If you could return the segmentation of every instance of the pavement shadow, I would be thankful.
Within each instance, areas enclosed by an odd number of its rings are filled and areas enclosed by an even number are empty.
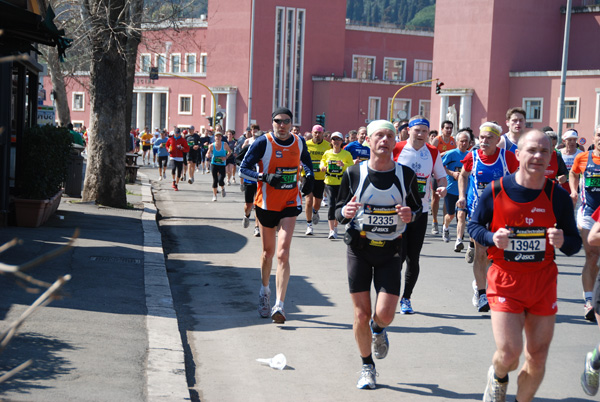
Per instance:
[[[8,381],[0,385],[0,394],[10,391],[28,395],[28,390],[49,388],[47,386],[41,385],[49,380],[57,379],[73,373],[75,368],[70,366],[69,360],[60,356],[64,351],[77,349],[68,343],[54,338],[31,332],[17,334],[11,341],[0,357],[0,375],[30,359],[34,360],[32,365]]]

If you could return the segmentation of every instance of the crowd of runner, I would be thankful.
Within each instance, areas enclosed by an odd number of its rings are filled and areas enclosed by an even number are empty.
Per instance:
[[[212,202],[226,195],[225,185],[235,184],[238,170],[244,198],[242,227],[249,228],[253,209],[255,213],[254,237],[261,237],[261,283],[258,306],[259,315],[281,325],[286,321],[284,304],[290,273],[290,248],[297,217],[301,214],[304,197],[306,220],[305,236],[314,236],[314,228],[326,214],[330,240],[341,238],[348,246],[347,256],[349,289],[354,307],[354,332],[363,367],[356,387],[376,388],[375,359],[384,359],[390,347],[386,329],[392,322],[398,303],[402,314],[415,314],[411,300],[420,272],[419,257],[429,224],[427,216],[432,215],[431,235],[440,235],[438,220],[439,205],[442,200],[441,239],[459,253],[465,249],[465,233],[470,235],[465,254],[466,263],[473,265],[473,305],[479,313],[490,313],[497,350],[490,367],[483,401],[505,401],[509,372],[518,368],[520,354],[525,351],[525,361],[519,373],[519,386],[515,400],[530,401],[541,383],[557,310],[555,248],[569,256],[578,252],[583,244],[586,260],[582,271],[583,315],[587,321],[599,322],[598,269],[600,249],[600,127],[596,128],[591,149],[584,151],[576,130],[567,130],[560,139],[551,127],[526,131],[526,114],[520,107],[507,110],[505,123],[491,121],[483,124],[475,131],[468,127],[458,128],[450,121],[441,122],[439,134],[422,115],[392,123],[379,119],[346,134],[330,132],[318,124],[304,134],[293,124],[293,112],[279,107],[272,114],[272,126],[265,133],[254,123],[236,140],[234,130],[224,131],[220,126],[197,133],[193,127],[141,133],[140,138],[143,164],[158,167],[158,180],[165,180],[169,168],[175,192],[183,181],[193,185],[195,173],[212,174]],[[596,395],[600,368],[600,348],[587,354],[581,381],[586,394]],[[270,275],[276,258],[276,301],[271,305]],[[374,307],[369,293],[372,283],[376,293]],[[454,218],[457,222],[454,237],[449,230]],[[403,292],[400,276],[405,265]]]

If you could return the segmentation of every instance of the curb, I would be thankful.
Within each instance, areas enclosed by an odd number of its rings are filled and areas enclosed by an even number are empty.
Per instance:
[[[144,239],[143,249],[144,257],[144,273],[147,313],[146,320],[148,340],[148,351],[146,372],[147,378],[147,401],[168,400],[191,400],[186,378],[184,355],[184,351],[169,283],[167,275],[161,235],[156,220],[157,211],[153,200],[150,181],[145,174],[137,173],[142,182],[142,201],[144,205],[142,216]]]

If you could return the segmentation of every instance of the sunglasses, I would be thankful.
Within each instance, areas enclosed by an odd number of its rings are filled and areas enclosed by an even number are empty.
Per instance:
[[[285,118],[287,119],[273,119],[273,123],[274,122],[277,124],[284,124],[286,125],[291,123],[291,119],[289,118]]]

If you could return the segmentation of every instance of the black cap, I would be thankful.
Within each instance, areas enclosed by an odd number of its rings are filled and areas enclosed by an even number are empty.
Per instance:
[[[280,114],[285,114],[289,116],[291,117],[289,118],[293,118],[293,116],[292,112],[288,109],[284,107],[280,107],[275,110],[274,110],[272,114],[272,118],[276,118],[274,117]]]

